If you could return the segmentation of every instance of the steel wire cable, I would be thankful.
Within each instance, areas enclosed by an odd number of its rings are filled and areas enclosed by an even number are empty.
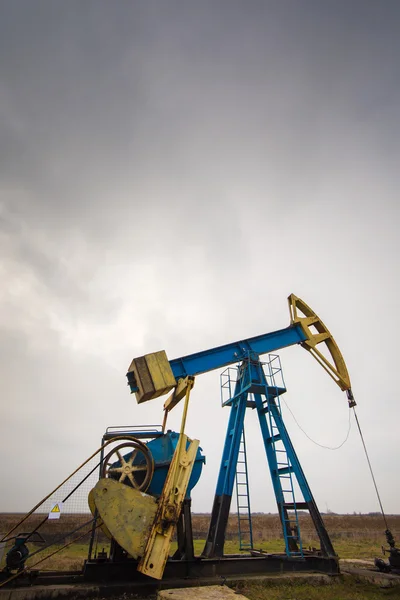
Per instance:
[[[353,408],[354,414],[357,426],[361,439],[370,472],[377,497],[386,530],[389,530],[389,528],[381,499],[376,481],[369,456],[364,438],[358,418],[354,405]],[[349,407],[349,422],[347,434],[343,442],[339,445],[335,447],[332,447],[321,444],[312,439],[301,426],[290,408],[283,397],[282,399],[286,407],[289,411],[298,427],[309,440],[316,445],[322,448],[332,450],[336,450],[342,447],[348,439],[351,427],[351,407]]]
[[[361,429],[355,408],[353,407],[355,417],[358,428],[362,442],[364,450],[367,460],[369,468],[375,489],[380,507],[383,519],[385,524],[386,530],[390,530],[389,529],[387,521],[380,496],[375,478],[372,467],[367,450],[364,438]]]
[[[286,407],[292,416],[295,422],[304,435],[313,443],[318,446],[325,449],[332,450],[337,450],[341,448],[348,440],[351,428],[351,412],[349,408],[348,428],[346,436],[342,443],[337,446],[333,447],[322,444],[312,439],[307,433],[301,426],[297,420],[294,414],[287,403],[283,397],[282,399]]]

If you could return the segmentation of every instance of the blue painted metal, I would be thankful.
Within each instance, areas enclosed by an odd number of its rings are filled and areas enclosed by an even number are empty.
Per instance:
[[[268,364],[268,376],[264,373],[263,365],[253,353],[238,366],[238,373],[233,396],[223,403],[231,405],[231,411],[216,492],[216,496],[232,495],[241,439],[244,429],[245,408],[256,408],[274,490],[283,528],[287,556],[303,556],[303,552],[296,503],[314,502],[310,489],[281,416],[279,396],[286,391],[283,379],[278,383],[278,376],[281,372],[279,357],[272,356]],[[297,482],[302,496],[299,500],[295,497],[295,482]]]
[[[302,542],[300,532],[294,484],[297,480],[303,498],[301,502],[310,502],[312,498],[311,492],[285,426],[282,419],[279,398],[279,392],[284,385],[279,356],[271,356],[267,364],[268,370],[268,377],[266,377],[260,363],[260,371],[265,381],[266,389],[264,396],[259,393],[256,397],[257,411],[272,480],[274,490],[276,497],[284,534],[286,553],[291,556],[298,555],[303,556]],[[283,386],[276,383],[277,376],[281,376]],[[287,509],[288,504],[291,508],[291,514]]]
[[[232,496],[234,482],[235,478],[240,442],[243,430],[247,397],[247,393],[242,391],[242,382],[239,378],[235,387],[235,394],[233,398],[222,457],[216,490],[216,496],[221,496],[223,495]]]
[[[303,342],[306,338],[300,326],[296,325],[281,330],[225,345],[179,358],[170,361],[171,368],[176,379],[186,377],[188,374],[194,376],[236,363],[246,358],[252,353],[260,355],[275,351],[282,348]]]
[[[189,375],[194,376],[239,362],[247,357],[252,353],[260,355],[273,352],[279,349],[303,342],[306,338],[300,326],[296,325],[270,333],[261,335],[244,340],[235,342],[175,359],[170,361],[171,368],[176,379],[185,377]]]
[[[299,344],[307,339],[300,325],[290,325],[289,327],[269,333],[257,336],[244,340],[231,343],[182,357],[170,360],[170,365],[176,380],[190,376],[194,376],[237,363],[243,360],[251,354],[261,355],[272,352],[292,345]],[[131,373],[127,373],[131,393],[136,393],[138,389]]]
[[[160,495],[162,491],[169,467],[171,461],[179,438],[179,433],[172,431],[168,431],[162,437],[151,440],[147,445],[151,452],[153,457],[155,466],[154,470],[154,474],[149,487],[146,493],[156,496]],[[196,458],[188,485],[186,494],[186,498],[190,498],[191,491],[198,481],[201,475],[203,465],[205,462],[205,456],[202,455],[202,448],[198,448]]]
[[[179,437],[179,433],[170,430],[164,434],[149,441],[146,444],[152,454],[154,462],[154,473],[149,486],[145,492],[151,495],[156,496],[161,495],[170,464],[178,442]],[[198,448],[197,454],[187,489],[186,498],[190,498],[191,491],[198,481],[201,475],[202,467],[205,462],[205,457],[202,453],[202,448]],[[142,453],[138,453],[137,457],[134,459],[133,464],[137,465],[144,461]],[[128,453],[123,457],[128,461],[132,453]],[[120,466],[120,462],[118,461],[111,466],[115,467]],[[130,485],[129,481],[125,480],[126,485]]]

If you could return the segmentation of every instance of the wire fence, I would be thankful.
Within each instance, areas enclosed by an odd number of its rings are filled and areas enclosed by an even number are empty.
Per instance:
[[[97,556],[98,552],[109,552],[110,540],[94,518],[95,506],[89,507],[89,493],[101,476],[104,459],[122,441],[119,437],[118,440],[107,442],[107,447],[97,451],[61,484],[25,515],[0,513],[0,568],[5,568],[7,554],[14,546],[18,537],[26,538],[25,544],[29,551],[25,566],[31,568],[40,565],[40,570],[82,570],[84,559],[89,556],[90,550],[93,557]]]

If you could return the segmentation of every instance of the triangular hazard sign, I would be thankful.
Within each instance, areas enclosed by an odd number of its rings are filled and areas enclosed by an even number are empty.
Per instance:
[[[52,513],[59,513],[60,511],[59,505],[57,504],[55,504],[55,505],[51,510]]]

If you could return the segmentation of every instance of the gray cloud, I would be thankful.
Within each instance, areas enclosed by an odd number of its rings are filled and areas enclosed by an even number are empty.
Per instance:
[[[292,291],[303,297],[324,319],[342,346],[354,383],[360,414],[387,509],[395,512],[396,483],[388,472],[387,457],[395,452],[397,403],[395,397],[398,277],[399,49],[398,34],[399,10],[397,2],[201,2],[0,2],[0,237],[2,282],[0,300],[2,406],[0,426],[4,451],[8,451],[18,431],[44,474],[55,456],[62,453],[61,477],[95,448],[106,425],[161,420],[161,401],[138,407],[125,388],[124,373],[133,356],[165,348],[170,358],[285,326],[289,322],[284,299]],[[336,453],[315,449],[287,414],[288,426],[318,502],[338,511],[376,511],[377,504],[354,427],[348,444]],[[344,397],[300,348],[281,352],[288,385],[288,403],[314,439],[332,446],[346,433],[347,411]],[[189,420],[189,434],[199,437],[209,460],[194,497],[194,510],[210,509],[228,414],[219,409],[218,373],[197,380]],[[28,498],[19,481],[9,485],[0,510],[26,509],[56,480],[46,476]],[[275,510],[266,468],[262,479],[253,468],[253,510]],[[254,441],[249,444],[258,465],[262,447]],[[256,440],[257,429],[250,413],[247,426]],[[16,470],[24,463],[24,456],[14,453]],[[171,421],[178,428],[178,414]]]

